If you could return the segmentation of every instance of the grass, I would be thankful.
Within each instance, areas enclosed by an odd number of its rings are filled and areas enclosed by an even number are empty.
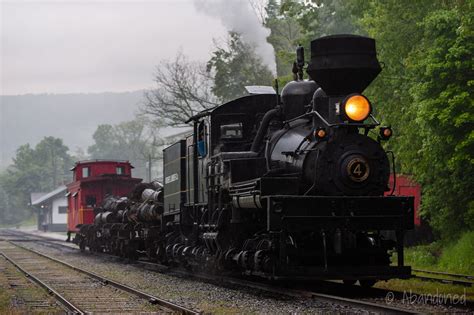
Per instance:
[[[442,242],[435,242],[431,244],[407,248],[405,254],[405,258],[406,264],[418,269],[426,269],[461,274],[474,275],[474,231],[471,231],[464,234],[456,241],[443,244]]]
[[[460,274],[474,275],[474,231],[463,234],[457,241],[447,242],[435,242],[428,245],[421,245],[405,249],[405,264],[411,266],[415,269],[420,269],[445,272]],[[389,281],[376,283],[376,287],[405,292],[410,291],[422,294],[451,294],[466,295],[467,300],[474,301],[474,287],[466,287],[458,285],[443,284],[436,282],[428,282],[415,279],[404,280],[394,279]],[[394,255],[391,260],[396,262],[396,255]]]
[[[465,295],[467,300],[474,301],[474,287],[467,287],[456,285],[445,284],[436,282],[430,282],[413,279],[403,280],[397,279],[393,279],[388,281],[381,281],[376,283],[375,287],[396,291],[405,292],[409,293],[410,292],[428,295],[428,294],[437,295],[446,295],[450,294],[453,295],[455,294],[459,296]]]

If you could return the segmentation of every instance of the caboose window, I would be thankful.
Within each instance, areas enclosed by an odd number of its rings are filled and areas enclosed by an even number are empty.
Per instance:
[[[117,166],[116,169],[116,174],[119,175],[124,175],[125,173],[125,167],[123,166]]]
[[[86,195],[85,200],[86,198],[86,204],[88,207],[92,207],[96,205],[96,197],[93,195]]]
[[[90,175],[90,168],[88,167],[83,167],[82,170],[82,177],[85,178],[89,177]]]
[[[238,139],[242,138],[243,132],[243,127],[242,123],[233,123],[231,124],[221,125],[220,130],[221,139]]]

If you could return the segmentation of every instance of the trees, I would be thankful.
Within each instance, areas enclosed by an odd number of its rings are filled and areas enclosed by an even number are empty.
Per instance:
[[[216,106],[218,101],[212,92],[213,78],[206,70],[206,66],[199,62],[190,61],[186,56],[179,52],[174,61],[163,61],[156,67],[154,80],[156,84],[156,89],[148,90],[145,94],[145,101],[143,112],[156,119],[160,119],[165,120],[168,124],[176,126],[185,124],[188,119],[200,111]]]
[[[420,146],[416,148],[420,159],[408,166],[424,186],[423,211],[435,228],[445,237],[456,237],[462,230],[474,229],[474,202],[472,198],[474,189],[474,157],[474,105],[472,96],[474,83],[474,14],[470,3],[458,2],[447,5],[441,5],[426,14],[420,25],[423,37],[409,56],[410,63],[409,68],[412,81],[410,92],[414,102],[412,114],[416,111],[415,122],[417,126],[416,134],[421,138]]]
[[[217,46],[210,60],[205,64],[189,60],[186,56],[179,52],[174,61],[162,61],[156,68],[154,81],[157,87],[145,93],[145,103],[143,107],[143,113],[158,120],[163,120],[168,124],[174,126],[182,126],[191,117],[199,112],[216,106],[231,99],[245,95],[245,85],[270,85],[272,81],[272,75],[269,69],[265,66],[255,52],[255,48],[250,44],[243,42],[240,35],[234,32],[229,32],[229,36],[224,45]]]
[[[377,42],[379,60],[384,63],[384,70],[367,92],[374,104],[379,116],[386,123],[392,124],[396,137],[388,143],[399,156],[399,171],[410,174],[423,186],[422,214],[441,236],[451,238],[456,237],[465,230],[473,228],[474,214],[472,200],[472,183],[470,179],[473,174],[472,155],[472,89],[468,80],[472,75],[472,11],[471,5],[460,1],[449,2],[439,1],[404,1],[390,2],[369,1],[369,10],[364,12],[358,22]]]
[[[261,59],[256,55],[254,47],[250,44],[243,42],[240,35],[235,32],[229,32],[229,37],[224,47],[217,47],[207,64],[207,73],[213,74],[214,80],[212,91],[222,103],[242,96],[246,94],[245,89],[245,85],[271,85],[273,76],[270,70],[263,64]]]
[[[64,145],[62,139],[51,137],[46,137],[33,148],[28,144],[23,145],[18,148],[12,165],[8,167],[4,173],[0,175],[0,196],[4,197],[0,203],[0,221],[7,223],[13,223],[18,222],[25,218],[29,212],[30,193],[43,191],[47,192],[55,188],[62,183],[70,181],[71,177],[69,170],[73,163],[72,157],[68,153],[68,147]]]
[[[266,9],[267,15],[265,22],[266,27],[270,28],[271,32],[270,36],[268,38],[268,42],[272,44],[275,50],[277,67],[277,73],[279,77],[284,76],[292,77],[291,72],[293,62],[295,58],[295,47],[298,45],[302,35],[301,32],[301,27],[294,16],[282,13],[279,6],[275,0],[270,0],[267,5]]]
[[[95,143],[88,148],[88,152],[92,159],[101,159],[128,160],[136,167],[135,176],[145,178],[147,174],[147,163],[149,159],[156,160],[160,158],[160,154],[158,151],[158,147],[162,142],[155,131],[155,126],[151,126],[149,121],[142,117],[139,117],[134,120],[117,124],[112,126],[107,124],[99,125],[93,135],[93,138]]]

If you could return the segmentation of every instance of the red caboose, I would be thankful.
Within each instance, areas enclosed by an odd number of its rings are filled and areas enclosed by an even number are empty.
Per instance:
[[[68,190],[67,196],[68,206],[68,234],[78,232],[77,226],[80,224],[89,224],[93,223],[94,217],[94,207],[100,204],[106,195],[124,196],[128,194],[136,184],[140,183],[141,179],[132,177],[131,171],[133,167],[128,161],[95,160],[77,162],[75,166],[70,170],[74,172],[72,182],[66,185]]]

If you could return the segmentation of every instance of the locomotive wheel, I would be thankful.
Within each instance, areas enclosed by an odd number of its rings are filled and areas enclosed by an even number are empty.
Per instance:
[[[360,287],[361,286],[365,288],[369,288],[373,286],[376,282],[376,280],[368,279],[363,279],[359,280]]]
[[[79,242],[79,247],[81,252],[85,252],[86,244],[85,246],[85,241],[82,237],[81,240]]]

